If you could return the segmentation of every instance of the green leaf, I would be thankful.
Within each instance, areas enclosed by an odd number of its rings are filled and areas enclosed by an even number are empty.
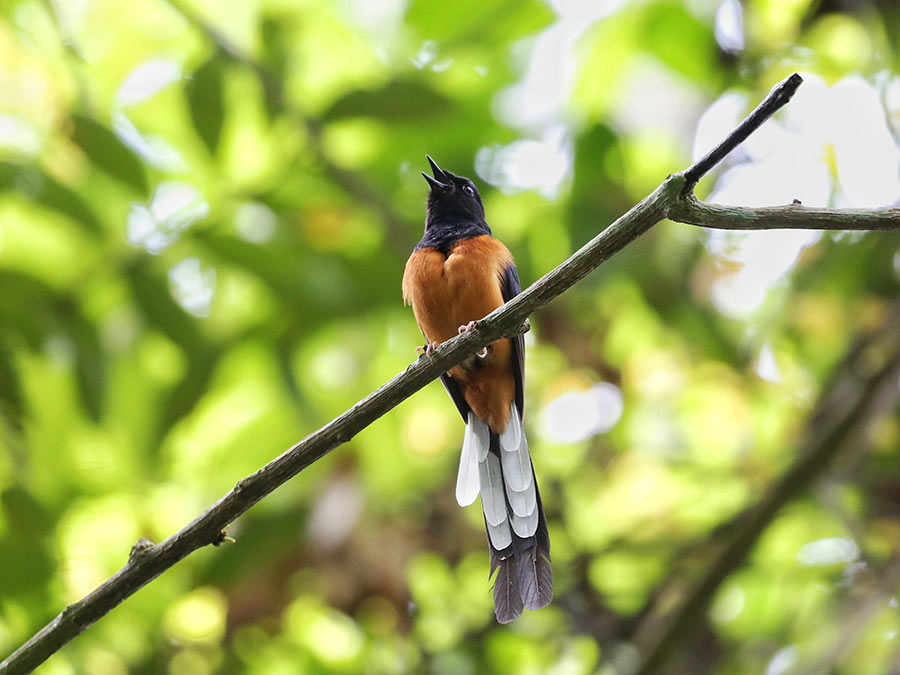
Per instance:
[[[222,353],[221,349],[211,346],[205,349],[195,351],[189,355],[189,368],[181,380],[170,393],[165,407],[161,413],[160,426],[157,432],[160,439],[166,434],[171,427],[193,410],[207,392],[211,379],[220,360]]]
[[[213,57],[200,66],[186,83],[185,90],[191,118],[195,129],[211,154],[215,155],[220,141],[224,117],[224,102],[222,68],[219,61]]]
[[[39,350],[51,335],[62,333],[69,339],[75,351],[76,377],[84,407],[93,421],[99,421],[101,416],[105,382],[105,358],[95,326],[85,318],[72,298],[59,294],[40,280],[20,273],[0,271],[0,324],[5,327],[4,337],[14,332],[20,343]],[[20,412],[18,374],[10,341],[0,339],[0,412],[9,412],[15,415]]]
[[[290,39],[286,34],[285,25],[281,17],[268,16],[264,18],[261,23],[260,30],[261,34],[262,60],[267,70],[268,75],[261,77],[261,82],[264,89],[264,99],[266,111],[270,121],[283,113],[284,102],[283,79],[275,74],[285,73],[289,66]]]
[[[22,413],[23,412],[20,380],[19,375],[14,359],[14,353],[9,347],[6,340],[0,339],[0,418],[7,420],[16,430],[21,429]]]
[[[304,262],[310,264],[300,251],[283,247],[266,247],[252,244],[233,236],[217,234],[213,232],[199,231],[194,233],[195,239],[200,242],[213,254],[230,264],[238,266],[251,272],[278,294],[286,302],[310,302],[324,310],[324,304],[319,297],[305,298],[304,292],[308,287],[308,276],[304,271]]]
[[[281,301],[303,313],[303,324],[306,329],[319,325],[331,317],[345,315],[349,312],[364,311],[384,300],[386,283],[396,283],[394,271],[380,260],[356,260],[351,264],[341,256],[310,253],[302,248],[284,245],[276,246],[262,246],[250,243],[233,236],[197,231],[193,233],[194,241],[202,244],[210,253],[228,264],[248,270],[271,289]]]
[[[92,420],[99,422],[102,416],[105,387],[105,360],[99,337],[94,327],[71,301],[63,301],[60,312],[65,332],[75,349],[76,376],[81,399],[85,409]]]
[[[451,101],[422,82],[409,80],[393,80],[381,88],[374,90],[358,90],[350,92],[337,100],[323,116],[325,120],[331,120],[353,117],[364,117],[393,121],[414,122],[428,118],[446,115],[454,109]]]
[[[62,213],[83,225],[89,233],[98,235],[101,231],[101,226],[93,210],[81,198],[77,193],[53,179],[40,168],[0,161],[0,191],[14,189],[26,199]]]
[[[196,322],[172,297],[168,284],[156,274],[147,260],[139,260],[129,266],[126,271],[133,295],[147,322],[190,353],[201,353],[206,347],[206,342]]]
[[[208,340],[203,334],[197,322],[173,299],[167,283],[158,275],[146,259],[133,264],[126,270],[133,295],[147,322],[184,349],[189,366],[184,376],[170,393],[166,405],[160,414],[159,426],[156,431],[158,442],[175,423],[191,412],[206,393],[211,379],[222,353],[222,349]]]
[[[711,26],[700,21],[685,8],[682,3],[664,2],[648,7],[641,39],[642,46],[657,57],[669,67],[695,81],[707,84],[716,77],[716,60],[718,56],[718,49]]]
[[[24,597],[42,590],[45,579],[52,575],[53,565],[48,554],[44,539],[52,528],[51,520],[43,506],[33,496],[20,486],[13,484],[0,495],[0,504],[3,512],[0,516],[9,528],[5,536],[0,538],[0,558],[3,562],[3,572],[0,576],[0,597],[9,598]]]
[[[145,167],[141,160],[132,150],[122,143],[112,131],[95,120],[85,116],[73,115],[72,119],[74,126],[72,137],[74,142],[79,145],[95,166],[117,180],[121,181],[143,195],[147,194],[149,189]]]
[[[3,327],[4,334],[9,335],[11,330],[16,330],[30,348],[38,348],[57,324],[53,308],[56,300],[53,290],[44,282],[30,275],[8,270],[0,270],[0,323]]]
[[[571,198],[568,203],[575,242],[590,238],[598,225],[610,222],[631,207],[622,186],[621,177],[624,171],[624,159],[620,139],[616,132],[606,124],[601,123],[593,126],[578,137],[576,145]]]

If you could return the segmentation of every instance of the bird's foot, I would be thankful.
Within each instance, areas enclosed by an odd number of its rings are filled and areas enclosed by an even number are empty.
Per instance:
[[[475,327],[476,321],[471,321],[467,324],[458,326],[458,333],[461,334],[471,332]],[[486,347],[479,352],[475,355],[482,359],[486,357],[488,353],[488,348]]]
[[[438,347],[438,342],[434,341],[429,344],[422,346],[421,345],[416,347],[416,351],[418,356],[420,356],[424,353],[425,356],[431,358],[433,350]]]

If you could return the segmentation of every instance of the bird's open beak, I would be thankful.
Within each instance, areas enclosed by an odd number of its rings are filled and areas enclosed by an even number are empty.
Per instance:
[[[437,189],[443,191],[449,190],[452,186],[452,183],[449,178],[445,173],[428,154],[426,157],[432,169],[433,177],[424,172],[421,173],[433,190]]]

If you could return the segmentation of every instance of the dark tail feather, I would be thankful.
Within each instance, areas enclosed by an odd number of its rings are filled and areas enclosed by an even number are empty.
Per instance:
[[[538,551],[536,546],[532,546],[516,555],[518,563],[519,590],[524,607],[533,610],[539,609],[546,606],[551,602],[553,594],[553,582],[551,566],[546,558]]]
[[[547,526],[538,489],[536,497],[539,520],[533,542],[517,552],[516,557],[518,561],[518,574],[520,585],[520,593],[525,607],[534,610],[546,606],[551,602],[553,594],[553,580],[550,562],[550,545]]]
[[[523,603],[520,593],[520,585],[518,580],[516,560],[515,556],[501,560],[491,549],[491,571],[497,569],[493,592],[494,608],[497,621],[502,624],[508,623],[519,617],[523,610]]]
[[[499,623],[508,623],[520,616],[524,608],[539,609],[550,604],[553,594],[553,580],[550,562],[550,545],[547,525],[544,514],[539,491],[535,481],[536,507],[539,515],[537,528],[532,536],[521,537],[512,530],[512,544],[501,552],[495,549],[488,534],[491,566],[490,575],[497,571],[493,593],[495,614]],[[491,452],[500,452],[497,435],[491,433]],[[507,498],[507,508],[512,518],[512,511]]]

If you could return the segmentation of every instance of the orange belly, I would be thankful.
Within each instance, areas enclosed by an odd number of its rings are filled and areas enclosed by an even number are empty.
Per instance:
[[[429,343],[435,341],[441,343],[457,335],[459,326],[481,318],[503,304],[500,280],[507,266],[512,265],[512,256],[502,243],[487,234],[457,242],[447,256],[437,250],[428,248],[415,251],[407,263],[403,280],[403,299],[412,306],[418,324]],[[450,370],[450,374],[459,384],[465,400],[479,418],[486,422],[496,434],[505,430],[515,390],[510,339],[503,339],[491,344],[485,359],[472,358]]]

